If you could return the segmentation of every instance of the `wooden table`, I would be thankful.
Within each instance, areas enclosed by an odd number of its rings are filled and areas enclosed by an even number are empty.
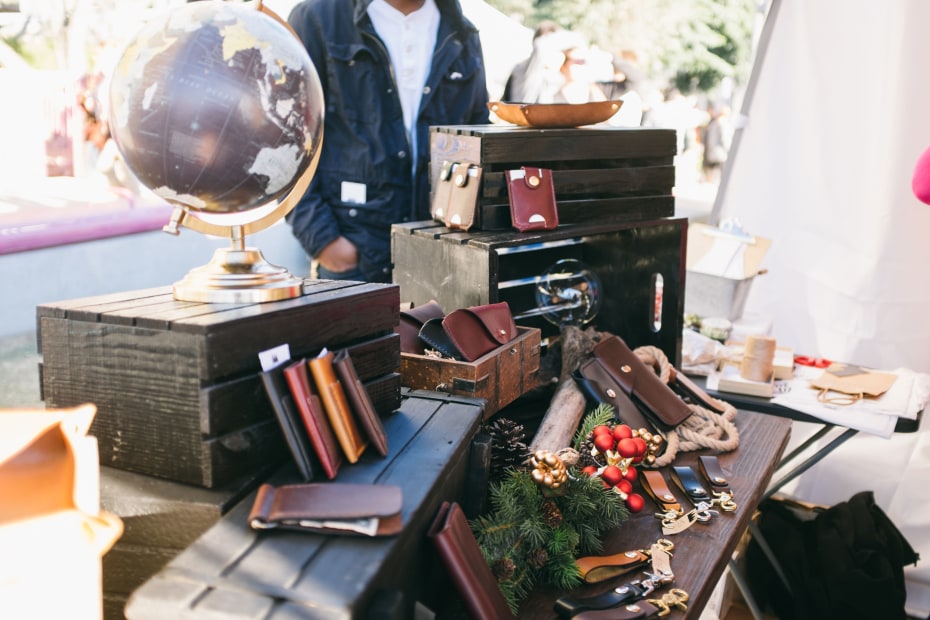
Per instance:
[[[718,455],[720,462],[729,479],[739,506],[734,513],[722,513],[707,524],[697,523],[682,533],[668,537],[675,545],[671,564],[675,577],[674,587],[684,589],[690,596],[687,612],[674,611],[670,618],[698,618],[742,537],[785,449],[790,435],[791,419],[740,411],[735,421],[740,434],[739,449]],[[660,521],[654,517],[655,504],[647,497],[645,509],[612,531],[605,540],[602,556],[646,547],[662,536]],[[642,574],[631,573],[599,584],[583,585],[570,591],[547,589],[538,589],[521,604],[519,617],[544,620],[558,617],[552,607],[558,597],[568,594],[574,597],[588,597],[608,591],[633,579],[643,578]],[[679,453],[674,465],[696,465],[698,456],[711,451]],[[670,482],[670,487],[685,506],[683,494]],[[637,482],[636,491],[642,492]]]

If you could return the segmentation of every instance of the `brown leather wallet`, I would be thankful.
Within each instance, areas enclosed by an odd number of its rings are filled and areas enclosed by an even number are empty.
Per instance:
[[[402,512],[403,501],[401,487],[392,485],[324,482],[274,486],[267,483],[260,486],[249,516],[249,523],[252,528],[260,530],[285,529],[328,534],[367,536],[388,536],[398,534],[403,529]]]
[[[285,367],[283,372],[301,417],[304,429],[328,478],[335,478],[343,461],[343,454],[340,449],[319,397],[314,393],[309,376],[309,369],[306,359],[301,358]]]
[[[334,355],[333,364],[350,403],[369,440],[381,456],[386,456],[388,452],[387,436],[380,418],[375,410],[369,395],[364,386],[359,379],[351,358],[346,349],[341,349]]]
[[[468,230],[473,226],[482,176],[482,168],[474,163],[462,162],[456,165],[452,174],[452,184],[449,201],[445,216],[444,223],[448,228],[464,230]]]
[[[509,170],[505,173],[507,182],[509,203],[513,228],[521,232],[540,230],[551,230],[557,228],[559,221],[551,169],[524,166],[517,170]]]
[[[472,618],[508,620],[515,618],[484,556],[460,506],[454,502],[443,502],[426,534],[437,550]]]
[[[425,303],[405,310],[401,310],[399,316],[399,322],[394,331],[399,334],[401,342],[401,352],[421,355],[425,353],[424,343],[420,337],[420,331],[425,322],[435,318],[440,320],[446,315],[438,302],[433,299]]]
[[[633,353],[622,339],[614,335],[610,335],[597,344],[592,351],[594,356],[616,382],[618,387],[628,394],[634,402],[641,406],[642,412],[653,420],[659,428],[668,429],[675,427],[692,414],[690,407],[667,385],[658,376],[652,368],[648,366]]]
[[[335,373],[332,361],[334,357],[334,352],[323,349],[318,356],[309,360],[309,367],[331,425],[347,460],[351,463],[357,462],[367,445],[359,430],[351,411],[345,392]]]

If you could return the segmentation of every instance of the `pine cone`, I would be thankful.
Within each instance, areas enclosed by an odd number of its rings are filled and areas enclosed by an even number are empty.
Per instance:
[[[545,548],[540,548],[528,553],[526,560],[529,566],[535,569],[542,569],[549,561],[548,553]]]
[[[593,440],[593,434],[589,434],[579,446],[579,457],[576,466],[578,469],[582,469],[587,466],[592,465],[599,468],[601,464],[597,462],[592,454],[594,449]]]
[[[525,432],[524,427],[507,418],[500,418],[487,426],[487,431],[491,438],[491,465],[492,475],[497,478],[504,469],[510,467],[519,467],[529,455],[529,450],[525,442]]]
[[[492,564],[492,572],[499,583],[505,582],[512,578],[516,570],[516,566],[512,559],[508,558],[501,558]]]
[[[547,525],[553,529],[559,528],[563,520],[563,514],[554,500],[550,499],[545,499],[542,505],[542,518]]]

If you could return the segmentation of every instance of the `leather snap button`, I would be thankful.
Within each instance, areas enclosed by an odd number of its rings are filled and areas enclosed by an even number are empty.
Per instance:
[[[528,185],[532,187],[536,187],[540,185],[540,179],[536,176],[529,176],[527,180]]]

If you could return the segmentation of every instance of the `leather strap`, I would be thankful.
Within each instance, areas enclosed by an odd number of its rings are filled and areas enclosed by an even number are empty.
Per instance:
[[[605,593],[591,597],[579,598],[565,596],[558,598],[554,605],[554,609],[561,617],[570,618],[586,611],[612,609],[624,604],[642,599],[654,590],[653,585],[645,585],[640,581],[625,584]]]
[[[645,620],[650,618],[654,618],[659,616],[661,609],[648,601],[638,601],[620,607],[602,610],[592,610],[583,612],[575,616],[575,620]]]
[[[725,493],[731,496],[733,495],[729,482],[722,469],[716,456],[712,455],[703,455],[699,457],[699,469],[706,479],[713,493],[718,494]]]
[[[583,580],[588,583],[597,583],[629,572],[649,562],[650,556],[642,550],[631,550],[611,555],[601,556],[587,556],[576,559],[576,564]]]
[[[671,512],[679,516],[682,512],[682,507],[669,488],[662,473],[658,470],[653,470],[639,469],[639,478],[643,488],[656,504],[662,514],[657,516],[667,517]]]
[[[673,469],[678,485],[695,507],[702,503],[710,504],[711,497],[708,491],[699,479],[694,469],[689,466],[674,466]]]
[[[683,373],[675,368],[670,366],[670,372],[669,385],[673,387],[679,394],[692,400],[695,404],[720,414],[725,413],[725,408],[698,385]]]

